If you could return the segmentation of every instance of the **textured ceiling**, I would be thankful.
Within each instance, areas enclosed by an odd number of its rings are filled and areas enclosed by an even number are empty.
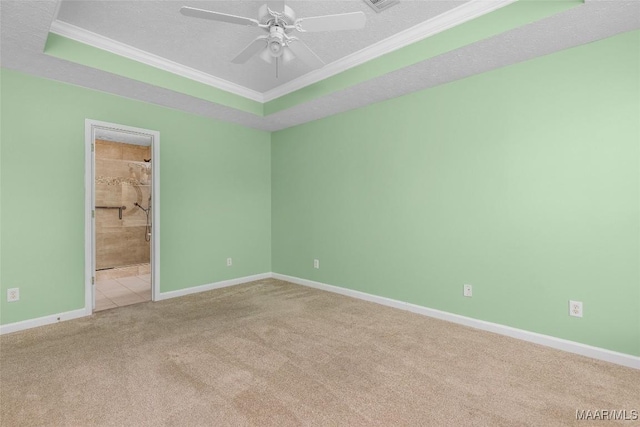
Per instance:
[[[275,64],[269,64],[257,57],[253,57],[246,64],[234,64],[230,61],[255,38],[266,33],[263,29],[187,17],[178,13],[182,5],[258,19],[258,9],[267,1],[79,1],[63,0],[57,19],[192,68],[259,92],[265,92],[307,73],[312,69],[297,59],[279,68],[278,79],[275,72]],[[381,13],[377,13],[361,0],[321,1],[286,1],[299,18],[360,11],[366,13],[367,21],[365,29],[337,32],[305,33],[294,33],[328,64],[465,3],[464,1],[420,0],[405,0]]]
[[[423,61],[414,65],[330,94],[265,117],[258,116],[193,97],[43,54],[44,45],[56,10],[56,2],[52,0],[34,1],[13,1],[1,0],[0,5],[0,59],[2,67],[38,76],[65,82],[241,125],[270,131],[282,129],[373,103],[519,62],[640,28],[640,1],[589,1],[585,4],[550,17]]]

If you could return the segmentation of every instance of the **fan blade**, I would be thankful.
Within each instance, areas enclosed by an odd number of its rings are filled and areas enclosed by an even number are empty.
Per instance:
[[[293,39],[293,38],[289,41],[288,47],[293,53],[293,54],[303,62],[313,68],[319,68],[324,66],[324,62],[304,43],[298,39]]]
[[[303,32],[334,31],[360,29],[364,27],[366,22],[366,15],[362,12],[355,12],[351,13],[303,18],[297,20],[295,24],[297,30]]]
[[[195,8],[185,6],[180,9],[180,13],[186,16],[218,21],[249,26],[258,26],[259,22],[255,19],[226,14],[212,11]]]
[[[244,63],[253,56],[262,50],[266,49],[267,45],[267,36],[260,36],[254,40],[242,51],[232,60],[233,63],[240,64]]]

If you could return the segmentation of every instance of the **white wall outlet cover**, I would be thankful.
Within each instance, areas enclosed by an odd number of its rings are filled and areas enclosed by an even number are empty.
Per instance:
[[[583,313],[583,307],[582,303],[583,302],[570,300],[569,303],[569,315],[571,316],[578,317],[582,317]]]
[[[319,261],[318,259],[314,259],[314,264],[313,262],[314,268],[319,269]]]
[[[583,303],[580,301],[576,301],[570,300],[569,303],[569,315],[575,317],[583,317]]]
[[[463,287],[463,295],[466,297],[472,297],[472,285],[466,284]]]
[[[228,267],[233,265],[233,261],[232,258],[227,258],[226,263],[226,264]]]
[[[19,300],[19,288],[9,288],[11,289],[7,289],[7,302],[14,302]]]

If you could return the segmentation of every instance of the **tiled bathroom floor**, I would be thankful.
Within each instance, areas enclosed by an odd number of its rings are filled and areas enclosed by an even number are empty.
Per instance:
[[[96,284],[96,302],[95,311],[99,311],[144,302],[151,300],[151,274],[145,274],[143,275],[99,280]]]

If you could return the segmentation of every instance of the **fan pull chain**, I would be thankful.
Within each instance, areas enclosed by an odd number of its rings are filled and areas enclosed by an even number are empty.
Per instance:
[[[276,57],[276,77],[278,80],[279,76],[279,59],[280,58]]]

